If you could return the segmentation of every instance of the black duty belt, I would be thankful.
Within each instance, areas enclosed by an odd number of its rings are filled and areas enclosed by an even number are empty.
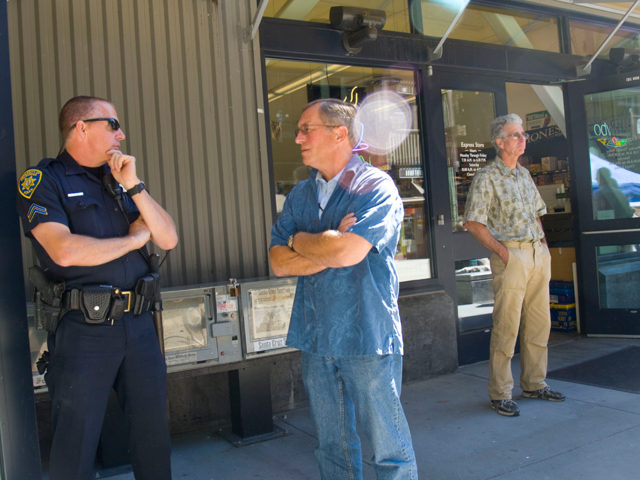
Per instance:
[[[81,310],[84,314],[86,323],[103,323],[107,321],[111,323],[115,320],[121,319],[124,313],[132,311],[134,315],[140,315],[150,310],[153,305],[153,298],[134,291],[123,291],[116,287],[108,285],[85,285],[80,289],[67,290],[62,296],[62,314],[72,310]]]

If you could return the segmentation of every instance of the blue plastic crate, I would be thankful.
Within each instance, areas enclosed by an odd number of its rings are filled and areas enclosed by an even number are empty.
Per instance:
[[[552,280],[550,283],[550,304],[562,304],[566,305],[570,304],[575,303],[574,287],[572,282],[564,281],[560,281]]]
[[[577,326],[576,319],[576,313],[575,304],[551,304],[551,331],[558,331],[567,332],[576,330]]]

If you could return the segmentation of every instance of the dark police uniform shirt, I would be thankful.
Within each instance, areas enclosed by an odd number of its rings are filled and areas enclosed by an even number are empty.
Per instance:
[[[102,174],[97,176],[81,166],[65,151],[55,159],[43,159],[37,167],[27,169],[20,178],[18,186],[18,209],[26,237],[31,239],[42,268],[50,280],[65,280],[67,289],[79,288],[84,284],[100,284],[118,287],[125,291],[133,289],[138,279],[148,274],[148,266],[138,250],[132,251],[119,258],[102,265],[86,267],[78,266],[62,267],[53,262],[42,246],[36,241],[31,232],[40,223],[55,222],[68,226],[71,233],[97,238],[121,237],[128,234],[129,225],[117,203],[102,185],[102,176],[111,173],[107,164],[97,170]],[[138,218],[139,213],[134,203],[129,196],[122,194],[122,202],[130,222]]]

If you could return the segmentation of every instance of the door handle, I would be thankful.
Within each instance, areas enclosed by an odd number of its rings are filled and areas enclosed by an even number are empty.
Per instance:
[[[636,232],[640,232],[640,229],[621,229],[619,230],[614,230],[596,231],[592,231],[582,232],[582,234],[604,234],[619,233]]]

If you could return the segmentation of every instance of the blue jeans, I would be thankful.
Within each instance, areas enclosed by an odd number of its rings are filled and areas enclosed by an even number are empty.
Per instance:
[[[418,478],[416,462],[409,429],[400,401],[402,370],[402,355],[387,355],[324,357],[302,351],[303,380],[310,403],[310,409],[320,444],[315,452],[323,480],[362,480],[362,456],[360,439],[356,431],[356,421],[355,412],[357,408],[361,425],[373,449],[372,465],[378,480],[409,480]]]

